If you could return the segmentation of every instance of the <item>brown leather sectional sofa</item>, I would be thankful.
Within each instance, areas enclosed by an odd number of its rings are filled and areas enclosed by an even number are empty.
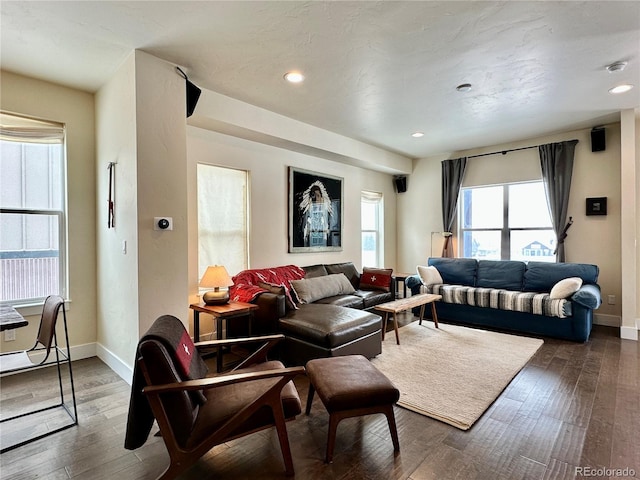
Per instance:
[[[375,306],[395,299],[395,283],[390,270],[376,269],[365,269],[364,276],[356,269],[353,263],[322,264],[302,267],[305,273],[303,283],[299,284],[299,291],[303,286],[311,301],[297,304],[297,309],[288,304],[285,294],[266,292],[261,293],[252,301],[260,308],[254,313],[253,334],[282,333],[287,337],[279,352],[281,358],[286,365],[304,365],[309,359],[354,354],[360,354],[372,359],[381,352],[381,317],[372,310]],[[349,293],[340,293],[316,299],[313,294],[320,290],[331,293],[331,287],[326,287],[335,277],[330,276],[344,274],[353,287]],[[292,287],[296,290],[296,281],[291,281]],[[370,283],[361,282],[361,277]],[[378,283],[384,278],[384,284]]]

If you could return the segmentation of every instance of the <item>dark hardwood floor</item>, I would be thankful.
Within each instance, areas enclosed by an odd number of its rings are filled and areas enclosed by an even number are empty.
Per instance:
[[[297,479],[488,479],[492,480],[602,478],[640,478],[640,343],[619,339],[617,329],[595,326],[590,342],[582,344],[549,339],[478,422],[467,432],[398,407],[396,413],[401,449],[395,457],[384,415],[344,420],[339,427],[334,463],[323,464],[328,422],[328,416],[316,397],[311,416],[302,415],[288,425]],[[143,447],[135,451],[124,450],[123,445],[130,387],[98,359],[93,358],[73,363],[81,425],[0,455],[0,477],[4,480],[31,479],[155,479],[168,463],[168,457],[161,439],[152,436]],[[181,478],[186,479],[226,479],[285,478],[283,466],[275,432],[271,429],[214,448]],[[44,402],[56,394],[55,373],[47,369],[1,379],[0,412],[3,418],[33,402]],[[47,414],[36,422],[21,420],[17,426],[0,425],[3,446],[19,436],[54,426],[64,418],[54,414]],[[302,399],[306,400],[308,380],[300,376],[295,382]],[[635,470],[634,476],[621,476],[614,469]],[[408,359],[406,368],[420,368]],[[406,323],[414,319],[406,314],[401,321]]]

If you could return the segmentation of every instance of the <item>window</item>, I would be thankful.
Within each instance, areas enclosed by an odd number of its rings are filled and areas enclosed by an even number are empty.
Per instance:
[[[199,279],[203,275],[209,265],[224,265],[231,276],[248,267],[248,218],[247,211],[248,197],[247,193],[248,175],[245,171],[202,164],[198,164],[197,168],[198,226],[198,241]]]
[[[383,242],[382,233],[382,194],[373,192],[362,192],[361,199],[361,224],[362,246],[362,265],[370,267],[379,267],[383,265],[383,250],[382,246]]]
[[[529,260],[555,262],[556,235],[553,231],[543,184],[542,181],[501,185],[466,188],[461,189],[459,215],[458,219],[461,257],[495,260]]]
[[[56,294],[66,297],[65,186],[64,125],[42,121],[0,112],[0,260],[1,282],[0,302],[21,305],[40,302],[49,295]]]

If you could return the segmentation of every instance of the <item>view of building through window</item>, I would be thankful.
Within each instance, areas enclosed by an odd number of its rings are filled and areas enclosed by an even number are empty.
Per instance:
[[[527,260],[555,262],[556,235],[553,231],[543,183],[539,182],[522,183],[468,188],[461,189],[459,207],[459,229],[461,257],[495,260]]]
[[[0,277],[0,301],[16,305],[37,302],[53,294],[65,295],[65,230],[64,200],[65,196],[64,169],[64,126],[2,113],[2,132],[0,136]]]

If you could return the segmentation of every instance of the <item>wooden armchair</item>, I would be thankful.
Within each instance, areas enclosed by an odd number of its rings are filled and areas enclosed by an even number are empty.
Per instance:
[[[280,361],[267,361],[268,350],[285,337],[281,335],[202,342],[194,345],[178,318],[166,315],[159,318],[138,344],[137,363],[133,383],[125,447],[129,449],[137,448],[145,443],[155,417],[170,457],[170,465],[157,479],[172,479],[188,468],[215,445],[273,426],[276,427],[287,475],[293,475],[294,470],[285,422],[293,418],[301,412],[301,402],[292,380],[296,375],[304,374],[304,367],[285,368]],[[256,352],[231,371],[211,376],[207,375],[207,369],[198,351],[203,348],[219,348],[262,343]]]

